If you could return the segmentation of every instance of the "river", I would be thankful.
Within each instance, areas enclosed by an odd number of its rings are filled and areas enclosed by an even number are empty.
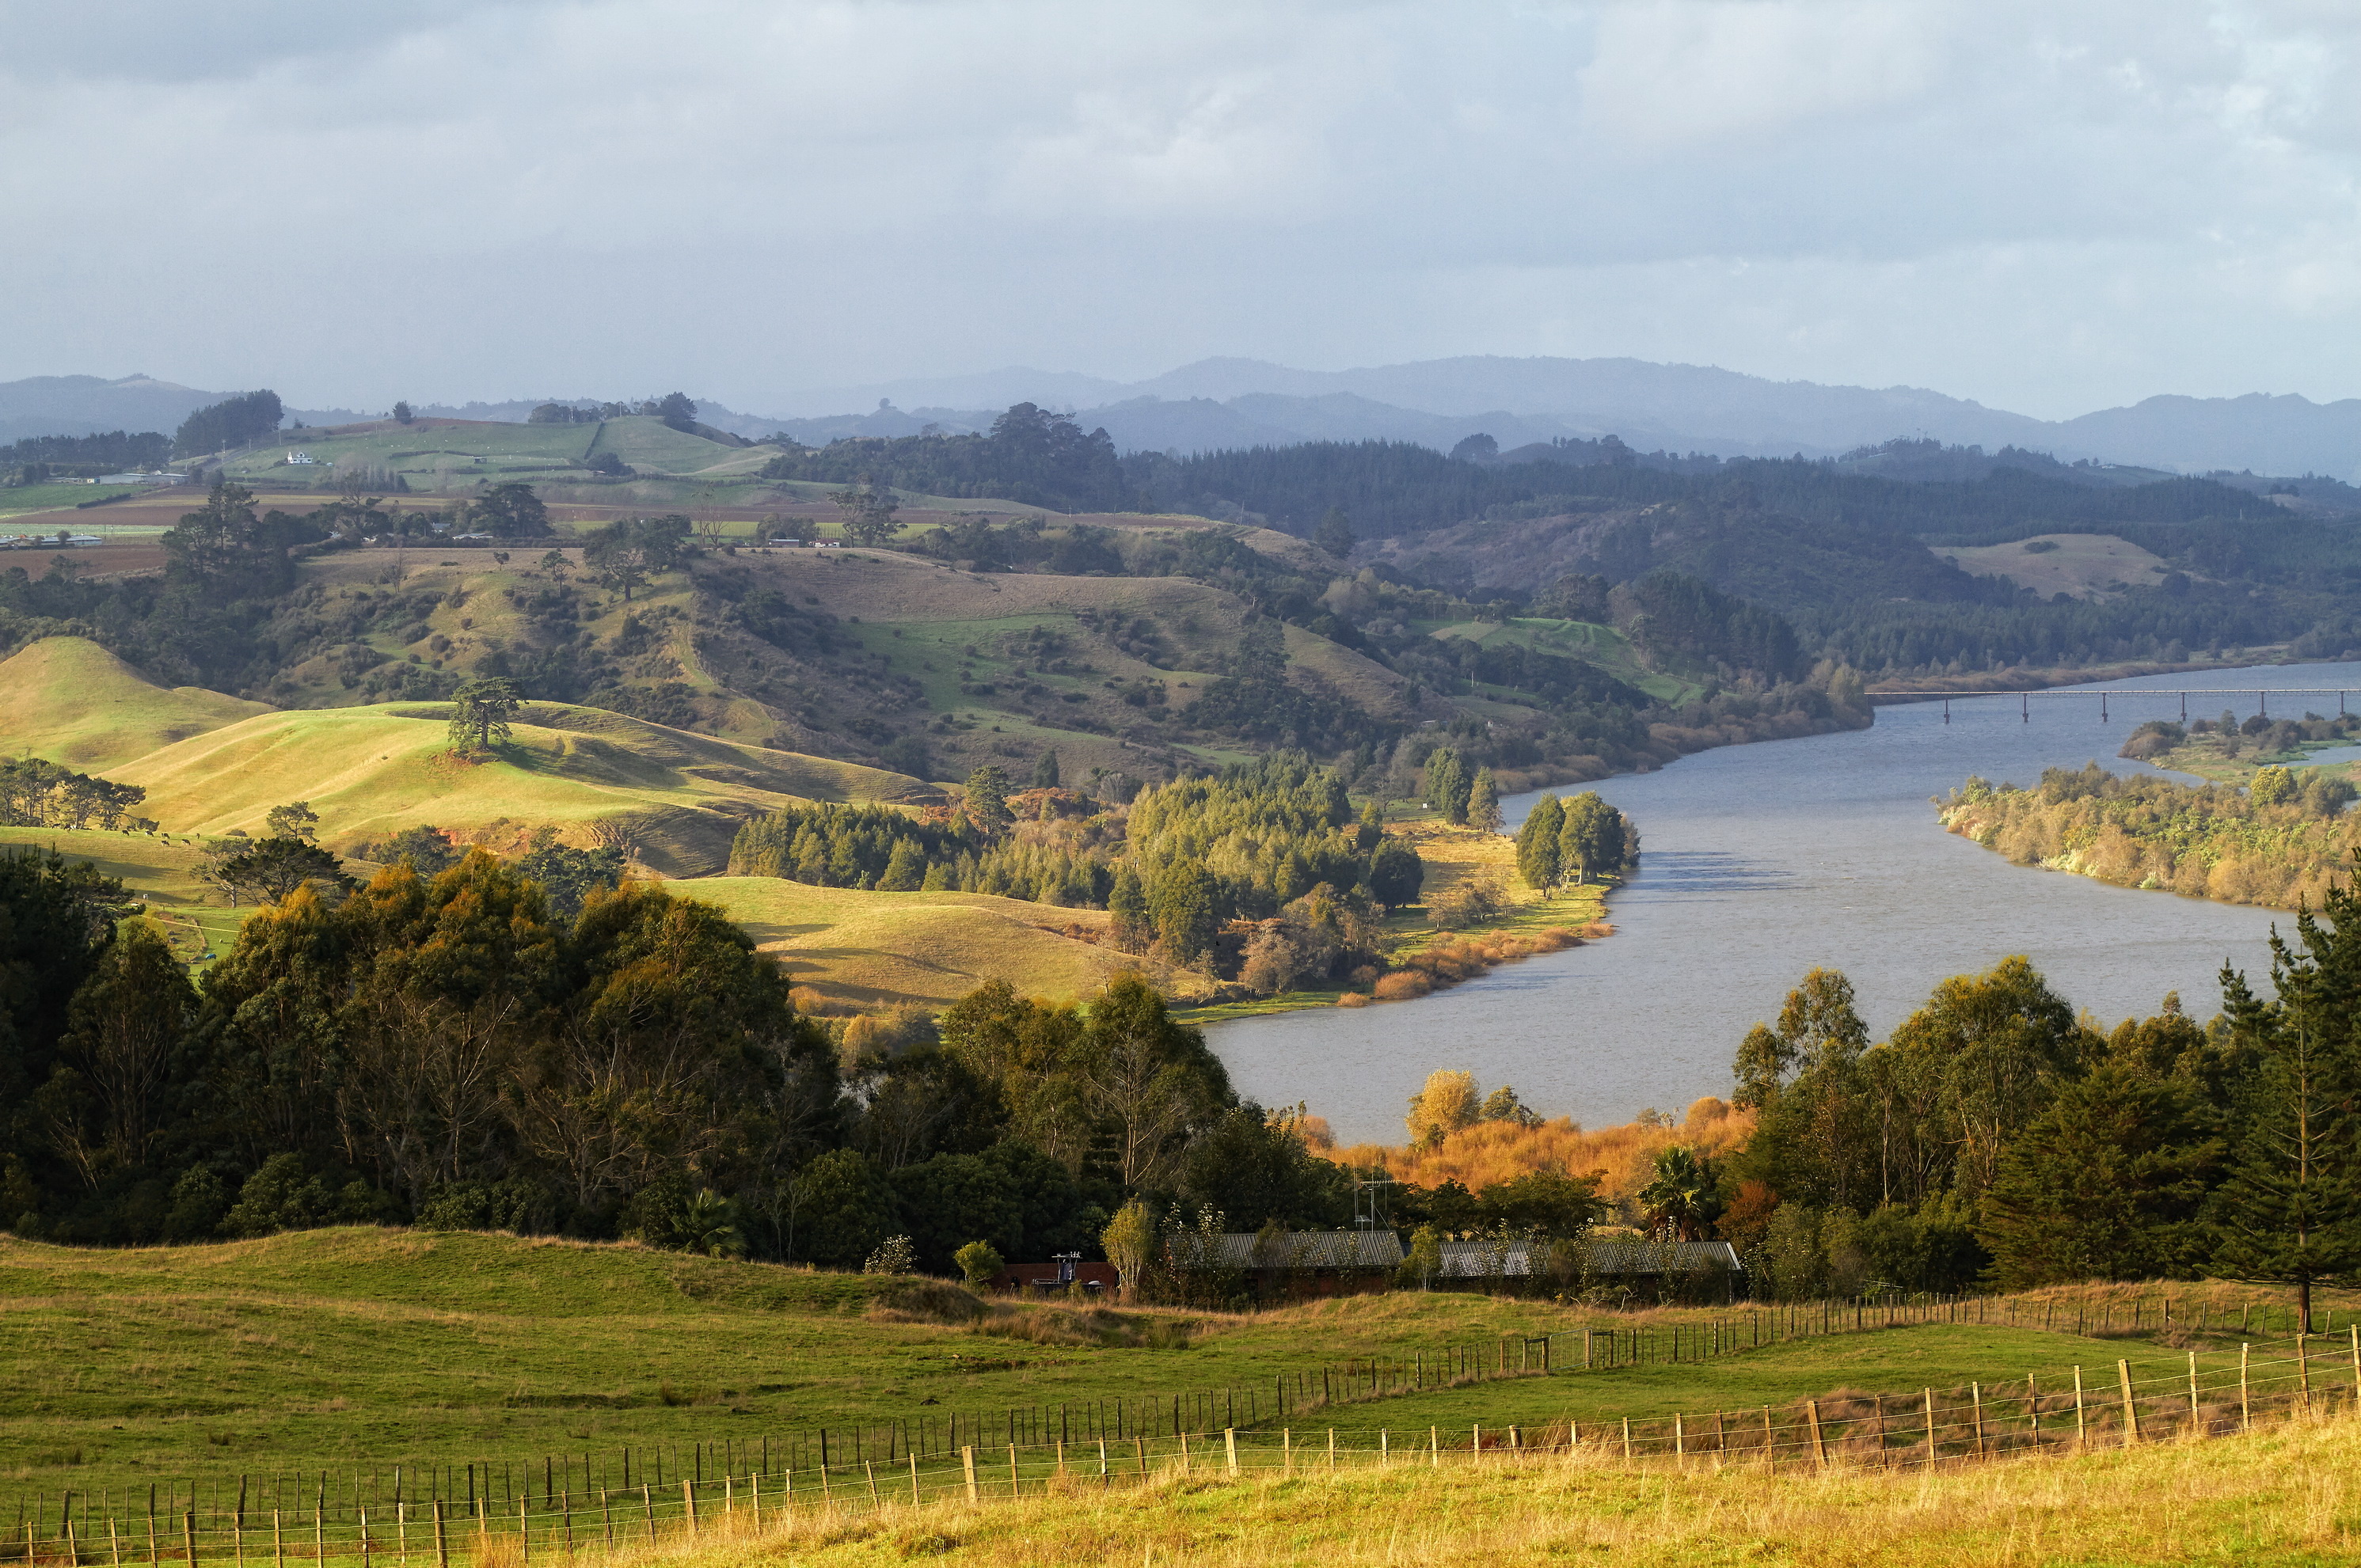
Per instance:
[[[2217,973],[2224,959],[2262,981],[2268,973],[2268,934],[2286,912],[2206,903],[2017,866],[1938,827],[1929,800],[1974,774],[2031,785],[2045,766],[2138,768],[2114,754],[2140,718],[2180,716],[2176,698],[2125,696],[2102,722],[2096,702],[2035,697],[2027,722],[2014,696],[1953,702],[1883,707],[1869,730],[1719,749],[1592,786],[1633,819],[1644,842],[1640,872],[1609,902],[1615,937],[1514,965],[1422,1000],[1355,1010],[1323,1009],[1224,1022],[1208,1035],[1241,1092],[1271,1105],[1306,1102],[1345,1142],[1400,1142],[1407,1100],[1435,1068],[1467,1069],[1485,1090],[1510,1083],[1534,1110],[1601,1126],[1730,1091],[1732,1053],[1752,1022],[1774,1016],[1786,992],[1812,965],[1839,967],[1853,980],[1867,1024],[1881,1039],[1943,979],[2026,953],[2063,996],[2107,1023],[2153,1012],[2170,990],[2200,1018],[2218,1010]],[[2336,663],[2145,677],[2105,685],[2109,694],[2192,687],[2225,695],[2189,704],[2191,718],[2257,711],[2257,698],[2236,686],[2352,687],[2361,705],[2361,663]],[[2279,714],[2337,710],[2331,696],[2275,701]],[[1502,802],[1512,829],[1539,793]]]

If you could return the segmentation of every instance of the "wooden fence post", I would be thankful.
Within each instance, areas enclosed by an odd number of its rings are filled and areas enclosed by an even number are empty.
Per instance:
[[[979,1501],[979,1488],[973,1446],[965,1446],[961,1449],[967,1498],[972,1503]]]
[[[185,1560],[190,1568],[194,1568],[198,1562],[198,1556],[194,1510],[191,1508],[183,1513],[183,1527]],[[27,1563],[31,1562],[30,1538],[28,1525],[27,1548]]]
[[[2125,1426],[2124,1446],[2127,1448],[2136,1445],[2140,1440],[2136,1409],[2127,1359],[2119,1359],[2118,1364]]]
[[[1771,1409],[1767,1404],[1763,1409],[1765,1437],[1764,1451],[1767,1469],[1775,1475],[1775,1453],[1776,1442]]]
[[[1010,1468],[1011,1474],[1012,1499],[1019,1495],[1020,1486],[1017,1446],[1012,1443],[1008,1447]]]
[[[2202,1423],[2199,1369],[2196,1352],[2192,1349],[2188,1354],[2189,1397],[2190,1402],[2190,1433],[2191,1437],[2202,1435]]]
[[[1234,1477],[1239,1473],[1239,1469],[1235,1434],[1235,1429],[1232,1427],[1224,1430],[1227,1473]]]
[[[1824,1442],[1821,1421],[1817,1399],[1806,1400],[1806,1413],[1810,1442],[1816,1465],[1824,1470],[1828,1463]]]
[[[1622,1450],[1623,1457],[1627,1463],[1632,1458],[1632,1446],[1630,1417],[1622,1418]]]
[[[1971,1383],[1973,1429],[1973,1451],[1976,1457],[1982,1458],[1986,1455],[1985,1431],[1980,1383]]]
[[[692,1541],[698,1537],[699,1526],[693,1482],[685,1478],[681,1483],[684,1498],[685,1519]]]
[[[1932,1398],[1931,1388],[1925,1388],[1922,1397],[1923,1412],[1928,1450],[1927,1464],[1930,1468],[1936,1464],[1939,1456],[1935,1409]]]
[[[445,1501],[438,1497],[434,1501],[433,1507],[434,1533],[438,1568],[448,1568],[449,1560],[445,1519]]]
[[[2076,1449],[2079,1453],[2085,1450],[2087,1440],[2087,1429],[2083,1383],[2081,1366],[2073,1367],[2075,1388],[2075,1435]]]
[[[2251,1417],[2249,1376],[2251,1350],[2251,1341],[2242,1343],[2239,1387],[2241,1411],[2241,1431],[2251,1431]]]

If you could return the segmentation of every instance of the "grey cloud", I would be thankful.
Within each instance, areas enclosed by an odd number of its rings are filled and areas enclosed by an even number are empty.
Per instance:
[[[27,12],[0,64],[0,291],[21,306],[0,375],[142,367],[200,385],[272,381],[309,404],[697,382],[740,407],[777,406],[793,388],[1036,362],[1124,379],[1219,352],[1338,366],[1466,352],[1641,355],[1834,381],[1910,381],[2051,415],[2163,390],[2337,394],[2361,340],[2361,214],[2356,211],[2355,13],[2326,4],[1806,0],[1552,5],[772,3],[768,0],[185,7],[102,4]]]

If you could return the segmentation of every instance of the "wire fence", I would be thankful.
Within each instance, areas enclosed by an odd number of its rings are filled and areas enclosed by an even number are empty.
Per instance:
[[[214,1563],[246,1568],[331,1563],[447,1567],[456,1552],[485,1568],[549,1558],[600,1560],[757,1533],[813,1518],[1137,1486],[1174,1473],[1235,1476],[1493,1460],[1540,1464],[1554,1458],[1639,1466],[1757,1465],[1769,1472],[1922,1468],[2038,1454],[2067,1454],[2234,1435],[2268,1423],[2361,1410],[2361,1327],[2342,1335],[2310,1335],[2186,1354],[2185,1366],[2135,1371],[2130,1360],[1941,1389],[1829,1396],[1740,1409],[1675,1410],[1653,1416],[1453,1427],[1291,1427],[963,1446],[952,1452],[760,1468],[623,1487],[558,1488],[554,1463],[538,1490],[428,1497],[363,1497],[354,1478],[318,1474],[302,1491],[276,1485],[266,1498],[242,1486],[231,1506],[203,1506],[167,1485],[138,1494],[64,1492],[55,1511],[21,1508],[0,1561],[54,1565]]]

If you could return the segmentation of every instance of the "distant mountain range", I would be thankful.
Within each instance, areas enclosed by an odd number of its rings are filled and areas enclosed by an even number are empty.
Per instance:
[[[1995,449],[2012,445],[2077,458],[2194,473],[2222,470],[2361,479],[2361,398],[2320,404],[2296,394],[2205,399],[2169,395],[2052,422],[1916,388],[1876,389],[1776,381],[1722,369],[1634,360],[1468,356],[1342,371],[1309,371],[1244,358],[1210,358],[1137,383],[1018,367],[973,375],[818,389],[790,397],[781,413],[752,414],[701,401],[702,421],[749,438],[782,434],[813,444],[841,437],[981,430],[1013,401],[1071,411],[1086,427],[1104,426],[1120,449],[1190,452],[1327,439],[1398,438],[1447,450],[1468,434],[1491,434],[1503,451],[1554,439],[1617,436],[1633,448],[1733,456],[1836,455],[1905,436]],[[138,375],[115,380],[76,375],[0,383],[0,443],[32,434],[172,428],[190,411],[222,396]],[[522,420],[543,398],[491,403],[419,404],[423,413],[490,420]],[[366,417],[344,410],[292,411],[305,424]]]

